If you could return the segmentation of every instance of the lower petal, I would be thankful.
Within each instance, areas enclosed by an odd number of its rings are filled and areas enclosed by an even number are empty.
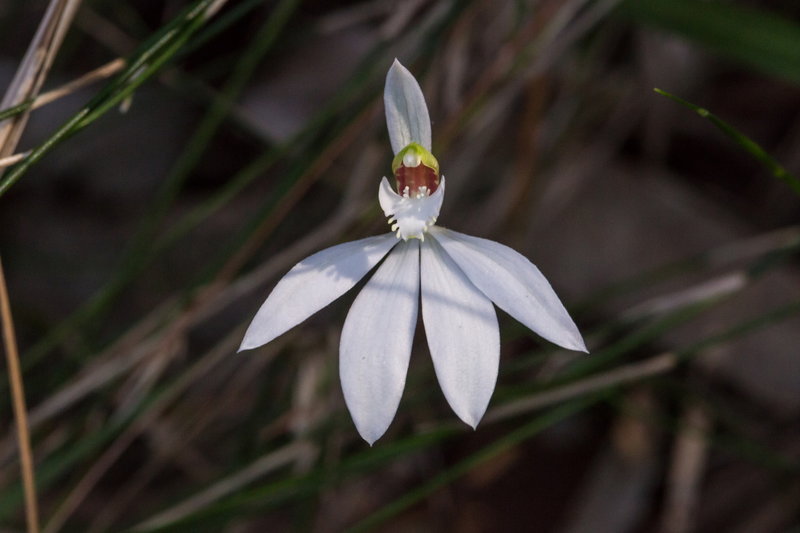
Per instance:
[[[483,416],[495,387],[498,372],[500,347],[498,325],[493,305],[468,279],[435,239],[429,239],[421,245],[421,286],[422,314],[428,343],[437,377],[443,392],[454,412],[466,423],[474,428]]]
[[[544,276],[528,259],[512,249],[496,242],[463,234],[442,228],[434,227],[430,231],[475,286],[496,305],[538,334],[553,343],[572,350],[587,351],[579,330]]]
[[[348,314],[342,332],[340,344],[340,375],[345,401],[359,433],[370,445],[383,435],[395,416],[404,388],[417,317],[419,288],[419,241],[400,242],[379,268],[355,300]]]
[[[259,310],[245,333],[240,350],[251,349],[265,344],[301,322],[345,293],[366,275],[387,253],[398,242],[394,235],[388,234],[345,243],[328,248],[312,255],[295,265],[279,282]]]

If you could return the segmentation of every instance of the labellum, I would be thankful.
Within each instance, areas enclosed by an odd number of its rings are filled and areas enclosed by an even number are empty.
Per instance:
[[[438,162],[426,149],[416,143],[412,143],[396,155],[393,167],[398,193],[403,196],[414,198],[433,194],[439,186],[440,182]]]

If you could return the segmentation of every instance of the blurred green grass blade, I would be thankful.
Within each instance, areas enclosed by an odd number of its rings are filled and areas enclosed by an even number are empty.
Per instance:
[[[450,468],[443,471],[429,481],[401,496],[369,516],[347,531],[353,532],[367,531],[372,529],[423,499],[438,489],[451,483],[498,455],[509,450],[540,433],[544,430],[567,418],[575,415],[594,404],[603,397],[602,393],[574,400],[549,410],[534,419],[530,422],[514,430],[483,448]]]
[[[2,121],[15,116],[23,112],[31,106],[33,102],[33,98],[28,100],[14,106],[1,110],[0,111],[0,121]]]
[[[704,405],[712,414],[715,424],[715,429],[708,437],[709,441],[715,449],[736,457],[762,469],[768,470],[772,476],[778,477],[782,476],[795,477],[800,473],[800,459],[785,450],[771,446],[771,442],[763,436],[754,435],[751,430],[757,422],[758,415],[743,413],[734,406],[725,403],[725,399],[719,398],[697,391],[683,379],[675,378],[658,383],[660,392],[668,394],[677,405],[689,402]],[[659,428],[675,433],[679,432],[681,428],[680,420],[666,414],[655,418],[649,412],[647,420],[658,424]]]
[[[687,0],[627,0],[619,7],[619,12],[635,21],[683,36],[727,57],[769,74],[775,75],[795,83],[800,83],[800,25],[796,22],[766,10],[715,1]]]
[[[152,529],[133,529],[133,531],[197,531],[202,524],[212,521],[216,524],[226,522],[232,516],[241,516],[249,512],[255,512],[315,494],[344,480],[379,468],[408,455],[421,452],[434,445],[465,431],[452,425],[445,425],[423,433],[411,435],[398,441],[393,441],[358,452],[333,465],[321,465],[307,474],[298,476],[286,476],[268,481],[218,502],[211,504],[191,515],[169,524]]]
[[[133,417],[102,427],[75,440],[70,440],[70,445],[50,453],[45,459],[38,462],[36,472],[37,490],[45,491],[71,475],[96,453],[100,451],[117,436],[124,427]],[[23,500],[22,486],[18,483],[7,489],[0,495],[0,524],[8,521],[21,507]]]
[[[800,180],[789,172],[773,158],[757,143],[706,109],[698,106],[666,91],[656,88],[654,92],[671,99],[694,111],[701,117],[707,119],[715,126],[761,163],[777,178],[787,183],[796,194],[800,195]],[[800,52],[800,40],[797,45]]]
[[[411,437],[368,450],[347,461],[331,470],[319,469],[304,477],[283,479],[256,488],[209,507],[173,526],[182,531],[192,531],[198,520],[215,517],[224,521],[224,514],[238,515],[248,509],[270,507],[313,494],[347,477],[367,472],[403,455],[419,450],[452,436],[458,430],[448,424],[433,432]],[[795,316],[800,310],[800,302],[795,301],[743,322],[676,352],[677,357],[684,359],[716,346]],[[371,517],[362,525],[372,527],[408,507],[431,492],[455,479],[494,453],[486,449],[422,486],[405,495]],[[601,392],[600,396],[590,391],[584,396],[546,412],[531,424],[535,424],[560,409],[568,409],[576,402],[592,402],[618,392],[620,387],[615,386]],[[615,358],[630,352],[639,344],[623,339],[616,348],[607,353]],[[660,323],[645,328],[649,334],[660,331],[666,324]],[[532,429],[529,424],[517,431],[525,433]],[[684,319],[688,317],[669,316],[667,322],[672,323],[676,318]],[[602,365],[595,373],[601,373],[608,365]],[[692,306],[692,314],[699,311]]]
[[[199,162],[203,153],[227,115],[234,101],[248,80],[258,62],[270,49],[280,31],[297,5],[298,0],[285,0],[273,12],[263,31],[254,40],[255,44],[237,64],[220,97],[215,100],[179,159],[175,163],[168,177],[162,185],[152,206],[142,222],[127,251],[115,276],[75,313],[32,349],[29,361],[34,362],[56,345],[66,335],[108,309],[123,290],[147,264],[152,257],[155,246],[158,226],[187,178]],[[259,170],[263,170],[263,165],[259,165]],[[274,158],[266,157],[271,162]],[[183,225],[184,230],[190,229]]]
[[[146,41],[132,57],[123,71],[113,79],[85,106],[66,122],[49,138],[40,145],[32,150],[30,155],[9,170],[0,180],[0,198],[4,195],[30,168],[59,143],[73,135],[116,106],[133,93],[135,89],[161,68],[186,43],[190,36],[206,22],[205,16],[208,9],[214,4],[215,0],[197,0],[151,38]]]
[[[236,22],[264,4],[264,0],[244,0],[246,1],[235,2],[227,9],[216,17],[213,22],[204,27],[177,55],[178,58],[182,58],[198,49],[229,28]]]
[[[668,332],[683,324],[691,321],[707,310],[719,304],[731,294],[723,296],[716,296],[681,307],[635,329],[611,344],[593,352],[590,357],[581,358],[572,363],[558,378],[553,380],[552,385],[560,385],[602,370],[624,356],[655,341]]]
[[[187,517],[186,521],[190,531],[195,519],[212,514],[230,512],[255,505],[268,507],[304,495],[313,494],[345,478],[366,473],[398,458],[427,448],[460,433],[458,426],[446,424],[430,432],[410,436],[398,441],[389,442],[379,447],[371,448],[350,458],[333,469],[319,468],[306,476],[282,479],[252,489],[218,504],[194,517]],[[781,322],[800,313],[800,301],[795,301],[742,322],[675,352],[679,358],[684,359],[747,334]],[[87,443],[80,439],[64,457],[49,457],[43,464],[39,474],[47,486],[59,480],[85,458],[87,452],[95,449],[119,432],[124,425],[107,428],[101,440],[96,434]],[[20,499],[16,496],[9,500],[0,499],[0,516],[4,516]],[[530,393],[527,388],[519,390],[513,397]],[[624,352],[629,353],[632,346],[625,343]],[[509,398],[510,394],[500,394],[497,398]],[[139,413],[145,412],[147,406],[143,406]],[[607,366],[603,366],[598,372],[602,372]]]
[[[790,318],[800,313],[800,299],[789,303],[760,314],[754,318],[746,321],[741,322],[721,332],[706,338],[690,346],[681,349],[675,352],[681,358],[687,358],[736,338],[741,337],[758,330],[781,322]]]
[[[197,527],[210,519],[224,522],[234,517],[268,508],[313,494],[355,475],[366,474],[409,454],[422,451],[443,440],[463,432],[454,425],[445,425],[435,430],[371,448],[345,460],[334,467],[321,467],[307,475],[298,477],[286,477],[252,489],[209,506],[192,515],[164,527],[147,531],[197,531]],[[603,395],[594,395],[589,397],[577,399],[545,411],[526,424],[512,431],[450,469],[437,476],[430,482],[414,490],[367,519],[370,523],[383,521],[440,487],[452,482],[487,460],[537,434],[548,427],[577,413],[600,400]]]
[[[787,260],[797,257],[800,247],[797,243],[787,243],[787,247],[779,251],[774,250],[758,256],[747,265],[743,273],[748,281],[734,291],[714,295],[683,305],[652,320],[628,333],[618,340],[592,353],[591,357],[579,359],[570,366],[554,384],[561,384],[560,379],[573,379],[600,370],[610,363],[646,344],[657,340],[665,333],[695,318],[705,311],[719,304],[749,286],[753,282],[771,270],[784,264]],[[612,322],[601,327],[590,333],[591,336],[606,333],[613,333],[620,328],[626,329],[625,323],[616,324]],[[750,327],[756,329],[769,324],[771,320],[781,320],[787,317],[784,313],[774,318],[771,314],[765,314]],[[707,342],[711,345],[728,340],[723,337],[711,337]],[[689,349],[687,356],[692,355],[707,347],[703,345]],[[795,308],[790,306],[788,311],[780,312],[790,314],[796,312]],[[682,356],[683,352],[677,352]]]
[[[121,290],[139,273],[146,263],[146,258],[156,236],[160,224],[191,173],[196,167],[219,128],[223,123],[231,108],[263,57],[271,48],[298,4],[298,0],[284,0],[275,7],[261,31],[253,38],[253,43],[237,63],[219,98],[215,99],[181,155],[174,164],[167,178],[162,184],[121,263],[116,279],[112,281],[94,313],[101,312],[113,302],[117,292]]]

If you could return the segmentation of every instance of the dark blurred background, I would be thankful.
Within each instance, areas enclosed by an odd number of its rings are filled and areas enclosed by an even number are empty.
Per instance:
[[[602,0],[283,2],[228,1],[131,97],[56,146],[0,198],[0,242],[23,364],[43,520],[49,531],[341,531],[356,526],[380,531],[733,532],[800,532],[800,270],[800,200],[794,190],[708,120],[652,90],[657,87],[706,108],[756,142],[791,174],[800,175],[800,4],[794,1]],[[244,328],[281,275],[297,261],[326,246],[387,231],[375,198],[380,178],[392,171],[381,97],[385,73],[396,56],[419,78],[430,108],[436,154],[449,186],[439,224],[510,245],[539,265],[578,322],[592,356],[557,351],[501,313],[501,374],[487,416],[475,432],[459,424],[438,389],[420,327],[399,416],[372,449],[360,440],[342,402],[337,365],[338,335],[354,292],[262,349],[235,355]],[[158,29],[180,17],[186,1],[84,0],[43,89],[54,89],[109,61],[139,54]],[[8,86],[48,2],[0,0],[0,88]],[[0,530],[25,530],[8,386],[4,378],[0,413]],[[110,81],[100,80],[33,112],[17,151],[38,147]]]

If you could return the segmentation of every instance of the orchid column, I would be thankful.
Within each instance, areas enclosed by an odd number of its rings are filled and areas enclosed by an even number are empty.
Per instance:
[[[431,125],[424,97],[418,84],[410,72],[395,59],[387,75],[384,97],[388,130],[395,157],[392,163],[396,191],[384,176],[377,196],[391,227],[392,233],[337,245],[317,253],[298,263],[281,279],[257,313],[245,335],[240,350],[251,349],[267,343],[337,299],[383,261],[356,298],[346,318],[340,341],[340,375],[345,401],[360,434],[370,445],[383,435],[396,414],[405,383],[420,301],[426,336],[438,381],[448,402],[459,418],[474,428],[484,414],[495,387],[499,362],[499,330],[493,303],[550,342],[572,350],[587,351],[579,331],[542,273],[522,255],[499,243],[458,233],[435,225],[444,198],[445,180],[431,151]]]

